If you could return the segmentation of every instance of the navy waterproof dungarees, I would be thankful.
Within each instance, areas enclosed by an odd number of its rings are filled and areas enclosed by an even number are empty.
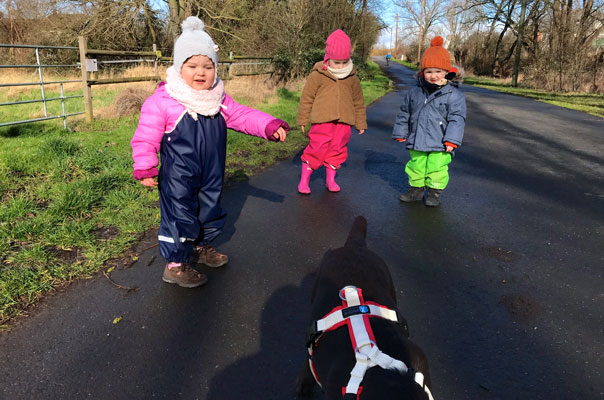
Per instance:
[[[220,234],[225,223],[226,213],[219,205],[222,190],[226,155],[226,122],[220,113],[212,117],[205,117],[198,114],[197,122],[186,112],[173,130],[163,136],[161,147],[161,165],[159,173],[159,187],[161,214],[161,221],[158,236],[160,253],[167,262],[188,262],[192,254],[194,244],[206,245]]]

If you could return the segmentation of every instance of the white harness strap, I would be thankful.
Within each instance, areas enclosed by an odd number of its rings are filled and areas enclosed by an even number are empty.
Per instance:
[[[343,315],[343,311],[341,309],[329,314],[322,319],[316,321],[316,330],[320,332],[328,330],[335,325],[345,320],[347,318]],[[365,306],[369,310],[368,314],[390,320],[394,322],[399,322],[396,312],[385,307],[380,306],[378,305],[370,304]]]
[[[408,370],[406,366],[402,361],[396,360],[380,351],[376,343],[371,340],[365,324],[367,319],[363,315],[354,315],[349,318],[351,327],[353,332],[351,339],[356,344],[355,352],[356,364],[351,373],[351,377],[346,387],[346,393],[356,394],[368,368],[378,365],[385,369],[395,369],[399,371],[404,375]],[[360,299],[357,287],[345,287],[343,291],[348,306],[360,305]]]
[[[377,365],[384,369],[392,369],[397,370],[403,375],[407,373],[408,369],[404,362],[393,358],[379,350],[378,346],[373,339],[373,334],[369,321],[369,316],[378,316],[398,323],[398,318],[396,312],[380,305],[366,304],[361,299],[358,288],[351,286],[347,286],[340,291],[340,298],[346,302],[346,308],[342,307],[332,312],[322,319],[315,322],[315,333],[324,332],[345,321],[349,326],[351,342],[355,348],[356,363],[350,374],[350,378],[345,389],[345,394],[351,394],[358,397],[360,386],[368,369]],[[420,372],[414,371],[414,381],[423,388],[430,400],[434,400],[429,388],[424,383],[424,375]],[[309,344],[310,368],[317,383],[321,386],[312,363],[312,348],[314,343]]]

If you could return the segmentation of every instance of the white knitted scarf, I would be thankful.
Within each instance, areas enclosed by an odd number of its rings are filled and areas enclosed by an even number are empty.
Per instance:
[[[346,77],[351,74],[353,67],[353,63],[351,59],[350,62],[344,67],[340,69],[334,69],[328,66],[328,71],[338,79],[342,79]]]
[[[222,107],[227,108],[222,105],[225,96],[224,83],[216,76],[216,81],[210,89],[204,90],[195,90],[184,81],[179,73],[175,69],[173,65],[167,69],[166,88],[168,94],[184,106],[193,119],[197,121],[197,113],[206,116],[213,116],[219,113]]]

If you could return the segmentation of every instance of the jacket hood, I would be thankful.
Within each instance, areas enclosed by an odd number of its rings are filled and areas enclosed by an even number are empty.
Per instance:
[[[324,63],[323,61],[318,61],[313,67],[313,71],[316,71],[326,76],[335,81],[337,78],[332,75],[327,69],[323,69]],[[351,73],[345,78],[343,79],[349,78],[347,77],[352,76],[356,75],[356,67],[354,64]]]

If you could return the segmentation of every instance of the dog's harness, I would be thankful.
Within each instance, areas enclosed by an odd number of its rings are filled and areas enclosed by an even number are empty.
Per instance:
[[[404,375],[410,372],[414,374],[414,381],[422,387],[427,394],[430,400],[434,400],[430,391],[424,383],[424,376],[421,372],[410,369],[404,363],[385,354],[379,350],[369,321],[369,317],[380,317],[399,323],[399,319],[396,311],[389,309],[374,302],[363,301],[362,290],[353,286],[347,286],[339,291],[339,296],[342,301],[342,305],[336,307],[323,318],[313,322],[309,328],[307,344],[309,353],[309,361],[310,369],[318,385],[321,386],[312,361],[314,350],[319,340],[325,332],[347,325],[355,355],[356,363],[350,374],[350,378],[346,387],[342,388],[343,400],[353,400],[358,399],[362,390],[361,384],[367,369],[376,366],[386,369],[396,369]]]

